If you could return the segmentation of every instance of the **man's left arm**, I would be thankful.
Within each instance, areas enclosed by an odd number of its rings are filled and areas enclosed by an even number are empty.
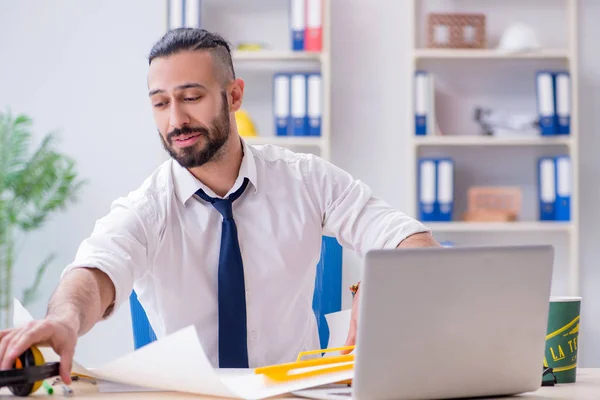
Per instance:
[[[421,232],[412,235],[408,237],[403,240],[398,244],[397,248],[407,248],[430,247],[442,247],[440,243],[436,240],[430,232]]]
[[[407,248],[430,247],[442,247],[440,243],[433,237],[430,232],[420,232],[407,237],[398,244],[397,248]],[[353,299],[351,313],[351,317],[348,335],[344,346],[354,346],[356,341],[357,326],[360,295],[360,284],[358,284]],[[343,354],[349,354],[349,350],[340,352]]]
[[[359,256],[364,256],[368,251],[378,249],[393,249],[397,247],[413,247],[440,246],[430,234],[430,229],[418,220],[395,208],[380,198],[373,195],[370,187],[359,180],[353,178],[349,173],[330,163],[317,157],[311,157],[306,160],[303,171],[307,189],[322,219],[323,234],[327,236],[334,236],[342,246],[356,251]]]
[[[343,246],[353,249],[360,255],[366,254],[369,250],[382,249],[429,247],[442,247],[435,239],[428,228],[419,221],[392,207],[384,201],[372,195],[370,188],[362,182],[355,179],[345,171],[322,159],[312,158],[305,166],[304,174],[307,187],[323,217],[323,234],[335,236]],[[360,300],[360,286],[353,299],[352,314],[346,345],[354,345],[355,341],[358,313],[358,304]]]

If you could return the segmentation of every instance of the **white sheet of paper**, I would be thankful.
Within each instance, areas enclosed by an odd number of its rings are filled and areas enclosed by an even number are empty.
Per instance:
[[[141,387],[208,395],[247,399],[261,399],[303,389],[332,383],[353,378],[353,370],[321,375],[308,378],[298,379],[280,383],[267,381],[264,376],[256,374],[252,369],[242,370],[219,370],[212,367],[203,350],[195,327],[192,325],[187,327],[95,369],[86,369],[80,366],[82,373],[96,378]],[[33,319],[26,309],[16,302],[14,320],[16,326]],[[58,361],[58,356],[49,348],[39,348],[45,350]],[[49,357],[43,352],[45,359],[51,361]]]
[[[348,379],[353,375],[352,370],[281,383],[268,383],[263,376],[255,374],[252,369],[232,371],[214,369],[204,353],[194,326],[189,326],[96,369],[91,370],[92,376],[103,379],[146,387],[208,395],[248,399],[260,399],[293,391]]]
[[[351,316],[351,309],[347,309],[338,312],[327,314],[325,316],[329,329],[330,334],[327,347],[329,349],[334,348],[343,347],[346,341],[348,334]],[[339,352],[331,352],[325,353],[325,357],[340,356]]]
[[[96,378],[96,383],[98,388],[98,392],[103,393],[113,393],[136,392],[143,392],[160,391],[160,389],[150,388],[121,383],[112,381],[104,380]]]
[[[91,370],[94,377],[133,385],[169,390],[190,392],[227,397],[237,397],[219,378],[217,373],[208,360],[201,347],[196,331],[193,325],[185,328],[104,365]]]

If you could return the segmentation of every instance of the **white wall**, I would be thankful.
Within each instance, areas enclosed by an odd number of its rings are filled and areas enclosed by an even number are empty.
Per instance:
[[[58,279],[62,266],[70,261],[79,243],[90,231],[96,219],[106,213],[112,200],[137,186],[157,164],[162,152],[146,98],[146,54],[163,29],[163,0],[55,0],[51,2],[0,0],[0,36],[6,39],[0,47],[0,107],[9,104],[13,110],[27,113],[35,118],[37,134],[56,129],[60,130],[63,138],[62,149],[76,157],[82,176],[89,180],[79,204],[53,219],[44,230],[31,236],[19,262],[18,284],[22,286],[31,279],[31,267],[49,251],[57,250],[60,256],[47,275],[47,282],[39,301],[31,308],[35,316],[43,316],[46,302]],[[370,185],[375,193],[402,210],[409,206],[411,193],[405,177],[409,155],[404,128],[407,124],[410,87],[408,51],[411,45],[408,2],[384,0],[334,0],[333,5],[333,161]],[[600,218],[597,207],[599,188],[595,173],[599,165],[595,150],[600,143],[595,135],[600,119],[596,111],[600,105],[600,58],[597,54],[594,38],[600,31],[595,20],[600,13],[600,4],[594,0],[580,0],[581,131],[582,233],[582,275],[584,302],[581,342],[582,346],[581,366],[600,366],[600,344],[597,340],[600,324],[597,310],[600,306],[600,273],[596,266],[599,256],[596,233]],[[76,357],[86,365],[96,365],[132,349],[130,322],[126,305],[114,319],[99,325],[81,340]],[[360,276],[360,260],[346,252],[345,288]],[[347,293],[343,304],[350,305]]]
[[[99,1],[61,0],[44,1],[24,0],[1,0],[0,5],[0,58],[0,107],[10,106],[13,111],[25,113],[34,118],[37,141],[45,132],[57,130],[61,138],[60,149],[76,159],[81,176],[88,181],[77,205],[54,217],[45,228],[29,237],[17,264],[17,287],[24,287],[32,281],[35,266],[51,251],[56,251],[58,257],[49,270],[39,299],[30,309],[36,318],[44,315],[47,301],[58,280],[62,268],[71,261],[81,240],[89,235],[96,219],[107,213],[111,202],[135,187],[158,165],[162,149],[150,111],[146,83],[147,62],[145,58],[155,39],[161,35],[163,28],[162,1],[103,0]],[[114,318],[98,325],[80,341],[76,357],[90,367],[133,349],[129,313],[126,304]]]
[[[406,55],[410,50],[410,25],[408,1],[376,1],[347,0],[332,1],[332,160],[358,178],[370,185],[374,193],[403,211],[409,207],[408,186],[402,176],[409,153],[403,131],[407,122],[411,82],[408,74],[410,59]],[[345,250],[344,255],[345,268],[343,289],[354,283],[360,278],[361,260],[354,254]],[[351,300],[347,294],[342,304],[349,308]]]

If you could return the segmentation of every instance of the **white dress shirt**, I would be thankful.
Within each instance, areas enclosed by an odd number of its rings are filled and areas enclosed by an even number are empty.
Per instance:
[[[235,192],[247,177],[250,182],[244,193],[233,204],[233,216],[237,226],[244,267],[247,311],[248,355],[250,367],[293,361],[300,352],[319,348],[318,330],[312,306],[316,266],[319,260],[323,235],[336,237],[340,244],[363,255],[370,249],[394,248],[405,238],[415,233],[429,231],[425,226],[372,195],[368,186],[330,163],[313,155],[296,153],[276,146],[251,146],[243,143],[244,154],[238,178],[228,194]],[[218,368],[218,329],[217,278],[222,216],[212,205],[198,198],[195,192],[201,187],[209,196],[219,197],[174,160],[163,163],[138,189],[115,201],[107,215],[98,220],[90,237],[83,241],[74,260],[63,272],[79,267],[97,268],[105,272],[115,285],[116,297],[113,311],[123,303],[134,288],[158,338],[194,323],[201,343],[212,365]]]

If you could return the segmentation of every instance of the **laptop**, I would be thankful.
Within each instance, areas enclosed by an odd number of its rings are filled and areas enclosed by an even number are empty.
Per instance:
[[[307,398],[329,400],[350,399],[395,400],[498,396],[510,395],[534,391],[541,386],[554,254],[552,246],[503,246],[499,247],[467,247],[379,250],[366,253],[361,292],[353,383],[351,387],[323,387],[297,391],[294,395]]]

